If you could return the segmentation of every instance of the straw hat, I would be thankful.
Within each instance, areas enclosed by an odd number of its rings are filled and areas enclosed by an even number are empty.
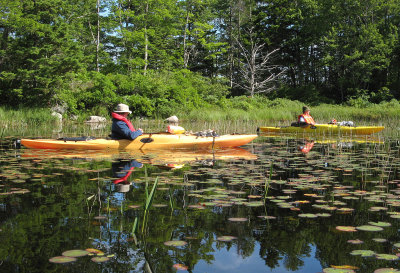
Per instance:
[[[129,106],[125,104],[121,104],[123,103],[119,104],[118,104],[115,110],[114,111],[114,112],[119,113],[127,113],[131,114],[132,113],[129,109]]]
[[[179,122],[178,118],[174,115],[175,116],[168,117],[165,121],[169,122],[170,123],[178,123]]]

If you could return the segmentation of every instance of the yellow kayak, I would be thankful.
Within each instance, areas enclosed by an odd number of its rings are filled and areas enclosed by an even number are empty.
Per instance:
[[[106,150],[110,149],[127,150],[140,150],[163,149],[187,148],[194,149],[219,148],[234,147],[238,147],[249,143],[257,137],[257,135],[238,135],[234,134],[230,135],[226,135],[205,137],[192,135],[160,133],[153,134],[144,134],[133,140],[122,140],[96,139],[80,140],[79,138],[61,139],[21,139],[21,144],[27,148],[48,149],[66,149],[89,150]]]
[[[304,127],[289,126],[277,127],[260,127],[257,129],[259,132],[272,133],[305,133],[326,134],[334,134],[357,135],[367,135],[379,132],[383,130],[385,126],[343,126],[331,124],[316,124],[314,125],[308,125]]]

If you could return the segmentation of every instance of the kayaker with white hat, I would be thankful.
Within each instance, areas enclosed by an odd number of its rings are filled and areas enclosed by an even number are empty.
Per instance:
[[[111,138],[114,139],[126,139],[133,140],[139,136],[143,134],[143,130],[140,128],[136,131],[132,124],[127,118],[128,115],[132,113],[130,110],[128,105],[124,104],[120,103],[122,104],[118,104],[114,111],[112,113],[112,119]]]
[[[185,133],[185,129],[183,127],[179,126],[178,125],[179,120],[176,115],[172,116],[171,116],[164,120],[169,123],[168,124],[166,131],[167,132],[173,134],[181,134]]]

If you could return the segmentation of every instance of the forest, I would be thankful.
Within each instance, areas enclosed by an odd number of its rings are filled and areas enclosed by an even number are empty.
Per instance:
[[[201,107],[224,107],[230,99],[237,97],[273,99],[282,98],[317,105],[322,103],[344,104],[355,99],[375,103],[400,99],[400,0],[274,0],[268,1],[244,0],[0,0],[0,105],[11,107],[60,107],[72,114],[88,111],[95,112],[110,111],[119,101],[129,104],[136,115],[151,117],[165,116],[177,109],[191,110]]]

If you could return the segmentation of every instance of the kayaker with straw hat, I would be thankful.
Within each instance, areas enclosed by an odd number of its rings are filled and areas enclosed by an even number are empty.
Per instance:
[[[127,118],[128,115],[132,113],[130,110],[128,105],[124,104],[120,103],[122,104],[118,104],[114,111],[112,113],[112,119],[111,138],[114,139],[126,139],[133,140],[139,136],[143,134],[143,130],[140,128],[136,131],[132,124]]]
[[[299,125],[315,125],[315,121],[314,120],[310,114],[310,110],[307,106],[303,106],[303,114],[298,116],[298,121]]]

